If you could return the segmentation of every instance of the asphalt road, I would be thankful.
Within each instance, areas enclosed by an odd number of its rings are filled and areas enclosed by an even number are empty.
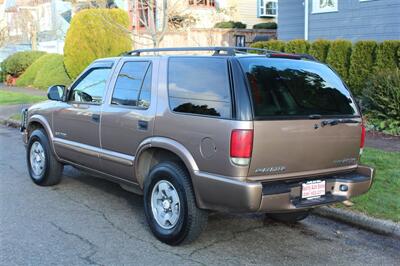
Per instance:
[[[180,247],[170,247],[159,242],[153,237],[146,224],[142,204],[142,198],[125,191],[116,184],[84,174],[70,167],[66,167],[64,180],[56,187],[40,187],[33,184],[28,177],[25,162],[25,151],[18,131],[0,126],[0,265],[123,265],[195,265],[234,264],[315,265],[319,264],[340,265],[400,265],[400,240],[378,235],[312,215],[304,221],[296,225],[288,225],[274,222],[261,215],[233,215],[216,213],[210,214],[208,228],[194,244]]]

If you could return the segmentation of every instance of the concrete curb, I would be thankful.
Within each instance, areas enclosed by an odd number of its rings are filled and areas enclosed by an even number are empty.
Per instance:
[[[351,225],[355,226],[380,234],[393,236],[400,239],[400,223],[396,223],[388,220],[379,219],[370,217],[364,214],[359,213],[338,208],[328,207],[322,207],[314,209],[313,213],[317,215],[340,221]]]
[[[0,124],[4,125],[9,127],[18,128],[21,126],[21,122],[17,120],[9,119],[0,119]]]

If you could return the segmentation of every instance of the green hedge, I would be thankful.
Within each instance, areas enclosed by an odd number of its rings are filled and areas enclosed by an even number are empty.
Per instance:
[[[345,81],[348,81],[348,74],[350,63],[350,59],[352,48],[352,44],[350,41],[344,40],[334,40],[336,41],[332,41],[327,55],[326,63],[327,63],[334,68]]]
[[[278,26],[277,23],[273,22],[264,22],[266,23],[261,23],[255,24],[253,25],[253,29],[277,29]]]
[[[128,14],[124,11],[120,9],[87,9],[79,12],[74,16],[72,20],[66,36],[64,51],[64,63],[68,73],[71,78],[75,78],[93,61],[98,58],[117,56],[124,52],[128,51],[132,49],[132,43],[128,29],[129,21]]]
[[[1,65],[2,71],[11,76],[16,77],[20,76],[32,63],[45,54],[45,52],[37,51],[25,51],[23,52],[18,52],[11,55],[4,60]]]
[[[283,52],[285,48],[285,42],[277,40],[272,40],[268,41],[262,41],[251,44],[250,47],[256,48],[269,49],[267,50],[279,51]]]
[[[378,71],[382,69],[395,69],[399,67],[399,58],[398,51],[400,48],[400,41],[390,40],[383,42],[379,44],[376,50],[376,54],[375,69]]]
[[[214,28],[233,28],[244,29],[248,26],[247,25],[241,22],[237,21],[222,21],[224,22],[219,22],[214,25]]]
[[[46,89],[52,85],[70,85],[71,81],[66,72],[63,61],[63,56],[58,54],[48,54],[43,56],[34,62],[18,79],[16,83],[17,86],[31,86],[42,89]]]
[[[288,41],[285,45],[284,51],[288,53],[305,54],[307,53],[310,45],[308,44],[310,43],[304,40],[290,40],[292,41]]]
[[[354,44],[353,49],[351,54],[348,84],[352,90],[355,95],[361,95],[362,91],[364,88],[368,79],[372,73],[374,64],[375,56],[375,51],[377,44],[375,41],[359,41]]]
[[[326,60],[330,45],[331,42],[327,40],[317,40],[313,42],[312,42],[309,49],[309,54],[316,58],[317,59],[322,62],[326,62]]]

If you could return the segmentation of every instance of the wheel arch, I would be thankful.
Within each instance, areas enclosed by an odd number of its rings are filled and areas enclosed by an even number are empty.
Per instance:
[[[59,158],[55,151],[53,141],[54,137],[49,123],[45,117],[41,115],[35,114],[28,119],[27,128],[28,135],[28,139],[29,141],[30,134],[36,129],[40,128],[44,129],[45,132],[49,140],[49,143],[53,153],[55,154],[57,159],[59,159]]]
[[[168,138],[160,137],[154,137],[145,140],[140,146],[136,153],[135,160],[135,175],[138,182],[141,188],[143,188],[144,180],[147,174],[153,166],[162,161],[170,161],[177,162],[183,164],[191,177],[194,171],[198,171],[198,167],[193,157],[187,148],[180,143],[174,140]]]

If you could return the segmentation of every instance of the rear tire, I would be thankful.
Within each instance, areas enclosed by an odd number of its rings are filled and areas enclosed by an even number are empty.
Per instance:
[[[305,219],[306,218],[307,218],[310,212],[310,210],[306,210],[304,211],[289,212],[283,213],[267,213],[266,216],[274,220],[287,223],[295,223]]]
[[[51,149],[48,137],[43,129],[35,129],[32,133],[29,139],[27,148],[26,153],[27,163],[29,174],[33,182],[38,185],[43,186],[50,186],[58,184],[61,180],[63,168],[63,164],[60,163],[55,157]]]
[[[171,162],[165,162],[154,166],[145,180],[144,185],[144,209],[148,224],[153,234],[161,241],[170,245],[186,244],[195,240],[201,233],[206,226],[208,217],[207,211],[199,209],[196,205],[195,195],[192,186],[190,177],[185,168],[178,164]]]

